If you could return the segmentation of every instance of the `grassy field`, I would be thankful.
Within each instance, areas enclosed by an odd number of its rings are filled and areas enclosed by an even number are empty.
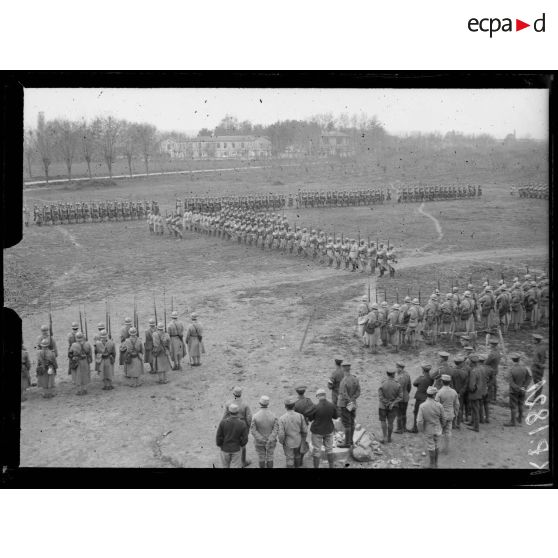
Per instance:
[[[393,366],[394,356],[386,352],[374,357],[362,349],[352,333],[359,297],[366,293],[370,279],[360,274],[334,270],[291,256],[281,256],[190,232],[182,241],[150,235],[144,222],[27,227],[20,245],[4,251],[5,302],[22,316],[24,339],[29,346],[48,316],[49,298],[52,303],[54,328],[61,350],[57,399],[44,401],[33,387],[22,412],[21,465],[209,467],[218,460],[213,435],[233,385],[243,385],[246,399],[254,408],[261,393],[271,396],[273,411],[282,414],[281,401],[298,381],[305,381],[311,392],[325,384],[335,353],[351,360],[364,388],[358,420],[373,432],[378,432],[377,389],[386,369]],[[506,176],[483,181],[483,199],[427,203],[419,213],[420,204],[387,204],[383,206],[319,210],[287,211],[290,220],[355,236],[376,236],[397,246],[401,257],[396,280],[371,278],[371,292],[386,290],[391,301],[397,292],[425,295],[440,280],[446,289],[454,279],[462,285],[472,276],[477,285],[487,273],[495,282],[503,271],[507,277],[526,268],[541,270],[548,264],[548,206],[543,200],[520,200],[509,195]],[[114,392],[101,392],[99,378],[94,378],[88,397],[77,398],[66,373],[65,337],[81,303],[86,305],[90,333],[104,316],[106,297],[111,299],[113,333],[132,310],[134,296],[138,303],[141,335],[152,312],[154,296],[161,314],[164,289],[169,313],[171,299],[185,322],[193,309],[200,315],[207,352],[200,368],[171,373],[171,383],[158,387],[148,373],[140,390],[128,389],[119,371]],[[345,176],[338,168],[308,167],[308,172],[290,167],[199,175],[116,181],[114,185],[75,184],[25,191],[26,201],[132,198],[158,199],[163,210],[187,192],[216,194],[225,188],[232,193],[338,187],[381,183],[381,176]],[[525,430],[516,434],[500,427],[508,415],[504,407],[494,408],[496,420],[479,436],[469,432],[459,432],[459,447],[440,464],[452,467],[527,467],[529,438]],[[375,464],[389,467],[388,458],[398,459],[398,467],[414,467],[422,461],[422,439],[407,434]],[[413,378],[419,374],[419,361],[436,359],[436,347],[400,352]],[[529,359],[530,351],[527,333],[509,337],[508,350],[519,350]],[[303,350],[299,352],[301,338],[311,317],[309,331]],[[505,405],[505,384],[502,373],[499,404]],[[277,451],[278,464],[283,465],[282,452]],[[473,183],[482,175],[472,175],[467,179]],[[439,221],[441,236],[431,217]]]

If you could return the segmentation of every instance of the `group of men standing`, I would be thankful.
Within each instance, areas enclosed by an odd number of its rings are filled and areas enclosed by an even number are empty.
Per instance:
[[[182,370],[181,362],[187,355],[191,366],[201,366],[201,356],[205,351],[203,340],[203,327],[199,324],[195,311],[190,316],[191,323],[186,327],[178,318],[178,312],[173,311],[168,326],[163,322],[156,323],[154,318],[149,319],[144,340],[140,339],[138,329],[134,326],[131,318],[126,317],[119,333],[119,348],[109,334],[104,323],[99,323],[97,332],[90,342],[81,330],[77,322],[72,322],[71,331],[67,337],[68,372],[77,388],[77,395],[85,395],[91,380],[91,364],[100,376],[103,383],[103,390],[114,390],[115,365],[117,361],[132,388],[140,385],[140,378],[148,364],[150,374],[157,374],[157,382],[161,384],[168,383],[167,373],[172,370]],[[43,390],[43,397],[48,398],[55,396],[55,379],[58,369],[58,348],[48,325],[43,325],[34,347],[38,350],[36,372],[38,384]],[[22,400],[25,400],[25,391],[31,384],[30,370],[31,364],[26,348],[22,345]]]
[[[431,201],[436,201],[450,199],[460,199],[482,197],[482,189],[479,184],[476,188],[474,185],[460,186],[425,186],[421,185],[412,187],[405,187],[398,189],[397,198],[398,203],[418,202]]]

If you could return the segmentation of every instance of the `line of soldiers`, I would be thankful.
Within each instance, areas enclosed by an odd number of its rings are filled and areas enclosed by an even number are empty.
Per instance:
[[[399,188],[396,199],[398,203],[434,201],[449,199],[460,199],[482,197],[482,189],[480,185],[476,186],[472,185],[462,186],[421,186],[407,187]]]
[[[191,231],[228,240],[263,250],[276,251],[283,255],[292,254],[340,269],[374,274],[377,267],[381,276],[388,272],[390,277],[395,277],[397,260],[395,248],[391,245],[364,239],[358,239],[316,229],[289,225],[287,217],[278,213],[267,213],[230,209],[226,209],[218,213],[210,213],[186,211],[182,217],[176,214],[166,217],[166,223],[169,234],[182,239],[184,231]],[[160,220],[149,218],[149,229],[152,234],[165,234]]]
[[[486,280],[478,291],[471,282],[462,294],[457,286],[444,296],[436,289],[423,307],[419,299],[406,296],[402,304],[396,303],[390,306],[386,301],[370,304],[369,297],[363,296],[357,311],[357,324],[358,334],[364,346],[368,347],[375,354],[382,345],[397,353],[403,344],[417,348],[420,339],[431,345],[436,343],[441,336],[452,339],[456,336],[460,337],[462,343],[470,344],[476,348],[479,334],[507,333],[510,327],[515,332],[525,325],[535,328],[549,323],[549,281],[544,273],[535,282],[530,274],[526,274],[522,285],[516,276],[509,288],[502,278],[497,286],[491,287]]]
[[[217,212],[227,208],[250,210],[258,210],[281,209],[287,207],[294,207],[293,194],[289,194],[288,198],[283,194],[268,193],[270,194],[254,194],[246,196],[193,196],[184,198],[184,200],[176,199],[176,213],[182,215],[185,211],[208,212]]]
[[[190,366],[201,366],[201,354],[205,354],[205,347],[203,343],[203,327],[199,324],[195,311],[190,314],[191,323],[186,327],[178,318],[178,311],[172,311],[170,323],[166,326],[163,321],[157,323],[154,318],[149,319],[144,341],[139,338],[139,331],[130,318],[126,317],[119,333],[119,343],[118,349],[105,323],[99,323],[97,332],[90,342],[80,328],[77,322],[73,322],[67,338],[68,375],[71,375],[77,390],[77,395],[85,395],[91,380],[91,367],[92,363],[103,381],[103,390],[113,390],[116,360],[122,368],[125,378],[129,378],[131,387],[139,387],[145,364],[149,364],[149,372],[158,376],[157,382],[161,384],[168,383],[167,373],[172,370],[182,370],[181,362],[183,358],[188,357]],[[42,325],[40,334],[36,341],[37,359],[36,373],[39,387],[43,388],[43,397],[49,398],[54,396],[56,374],[59,367],[57,360],[59,355],[57,344],[48,325]],[[25,399],[24,391],[31,383],[29,372],[31,365],[25,346],[22,345],[22,400]]]
[[[510,193],[513,197],[517,191],[519,198],[527,198],[548,199],[549,193],[548,184],[538,184],[532,185],[530,184],[517,187],[512,187]]]
[[[159,214],[159,206],[157,201],[118,201],[114,201],[62,203],[62,202],[48,204],[41,206],[34,204],[34,223],[39,226],[44,225],[68,224],[112,221],[121,221],[143,219],[149,210],[155,214]]]
[[[337,190],[307,191],[299,191],[296,197],[296,208],[335,207],[360,206],[367,206],[375,204],[382,204],[386,201],[391,201],[391,193],[389,189],[380,189]]]

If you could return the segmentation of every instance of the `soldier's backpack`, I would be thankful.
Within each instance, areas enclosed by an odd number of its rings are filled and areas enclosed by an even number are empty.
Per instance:
[[[512,310],[518,312],[521,307],[522,298],[521,298],[520,294],[516,291],[514,291],[512,295],[512,299],[511,304]]]
[[[369,334],[374,334],[375,330],[379,325],[379,321],[369,319],[366,324],[365,327],[365,332]]]
[[[509,310],[509,301],[508,297],[504,295],[500,297],[499,302],[499,315],[505,315]]]

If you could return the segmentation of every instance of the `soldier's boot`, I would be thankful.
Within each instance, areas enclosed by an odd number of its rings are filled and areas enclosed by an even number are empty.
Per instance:
[[[248,466],[251,464],[251,460],[246,458],[246,448],[244,447],[241,452],[242,466],[243,468]]]
[[[384,444],[390,441],[390,439],[388,439],[388,428],[386,422],[381,422],[381,427],[383,436],[381,441],[380,439],[380,443]]]
[[[434,468],[438,468],[438,462],[439,450],[437,447],[434,451]]]
[[[387,442],[390,443],[391,443],[392,439],[391,438],[393,430],[393,424],[388,424],[387,435]]]
[[[398,416],[397,419],[397,427],[394,433],[401,434],[403,433],[402,418],[403,417]]]
[[[266,468],[266,462],[264,461],[259,461],[259,468]]]
[[[429,450],[429,465],[425,468],[435,468],[435,450]]]
[[[315,457],[314,455],[313,460],[313,467],[315,468],[319,468],[320,466],[320,457]]]
[[[406,426],[407,421],[407,417],[405,416],[403,416],[401,420],[402,420],[402,431],[405,432],[407,431]]]
[[[412,429],[408,430],[408,432],[413,433],[418,433],[417,419],[417,415],[415,415],[414,418],[414,424]]]
[[[349,428],[345,428],[345,440],[343,444],[339,445],[338,446],[338,447],[343,448],[350,448],[352,444],[351,445],[352,440],[351,435],[351,429]]]
[[[268,468],[272,468],[274,467],[274,463],[272,459],[271,461],[267,461],[266,463],[266,467]]]
[[[335,468],[335,464],[334,466],[335,461],[335,457],[333,453],[327,455],[328,465],[329,468]]]

